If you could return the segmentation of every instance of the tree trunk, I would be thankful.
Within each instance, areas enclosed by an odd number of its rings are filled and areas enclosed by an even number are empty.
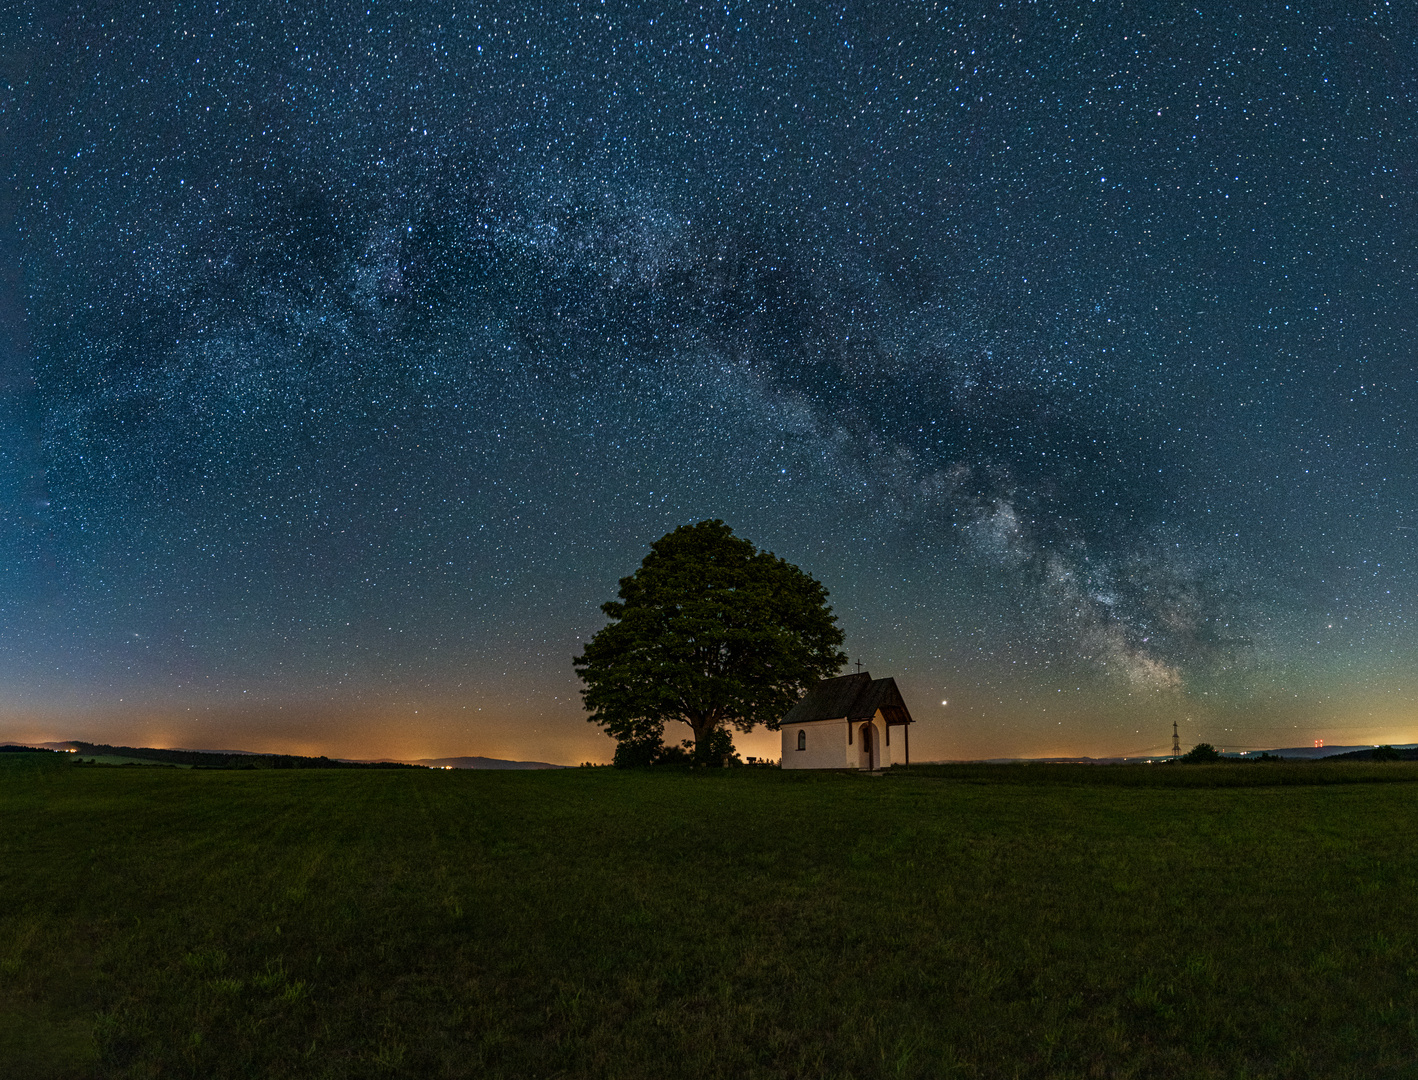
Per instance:
[[[693,759],[696,766],[707,766],[715,763],[710,760],[711,754],[711,737],[717,725],[714,721],[703,719],[698,723],[691,723],[695,743]]]

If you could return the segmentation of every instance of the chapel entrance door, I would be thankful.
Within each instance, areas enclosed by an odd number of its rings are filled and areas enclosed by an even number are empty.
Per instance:
[[[860,733],[862,751],[865,758],[867,771],[874,771],[876,766],[876,748],[873,738],[874,728],[870,723],[862,725]]]

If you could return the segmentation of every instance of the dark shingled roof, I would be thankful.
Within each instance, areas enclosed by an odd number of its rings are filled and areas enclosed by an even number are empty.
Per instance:
[[[868,720],[880,709],[888,725],[908,724],[913,722],[893,678],[873,680],[869,673],[863,672],[824,680],[811,689],[784,717],[783,725],[835,719]]]

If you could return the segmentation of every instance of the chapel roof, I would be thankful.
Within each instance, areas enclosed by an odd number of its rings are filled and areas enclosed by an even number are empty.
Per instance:
[[[888,725],[908,724],[913,722],[893,678],[872,679],[869,673],[861,672],[823,680],[811,689],[784,717],[783,725],[835,719],[855,720],[871,718],[880,709]]]

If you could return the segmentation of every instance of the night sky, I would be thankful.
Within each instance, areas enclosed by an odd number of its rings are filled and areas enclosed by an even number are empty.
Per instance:
[[[378,756],[477,754],[568,762],[609,759],[614,744],[585,721],[570,659],[605,621],[598,608],[657,538],[677,525],[716,517],[825,582],[854,660],[897,680],[916,719],[912,758],[1165,752],[1177,719],[1183,741],[1238,748],[1418,740],[1418,293],[1418,27],[1412,7],[1381,4],[615,4],[206,3],[41,5],[0,16],[0,142],[9,178],[0,199],[0,736]],[[776,756],[777,735],[753,735],[739,749]]]

